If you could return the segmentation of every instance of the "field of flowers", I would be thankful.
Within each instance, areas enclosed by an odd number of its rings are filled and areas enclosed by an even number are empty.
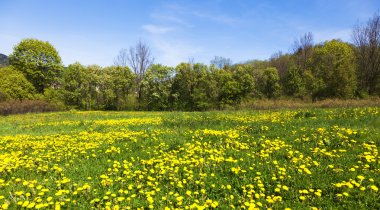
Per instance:
[[[316,109],[271,111],[183,112],[70,112],[20,115],[0,117],[0,209],[353,209],[380,209],[380,157],[378,151],[380,147],[380,108],[341,108],[337,109]]]

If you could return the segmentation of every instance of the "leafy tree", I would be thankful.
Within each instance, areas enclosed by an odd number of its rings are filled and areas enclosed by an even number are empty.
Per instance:
[[[295,67],[291,67],[287,72],[285,75],[284,83],[284,92],[289,96],[297,97],[302,99],[305,93],[305,82],[303,78],[303,74],[301,70],[300,69]]]
[[[225,106],[235,105],[239,104],[242,100],[252,94],[255,84],[253,73],[254,69],[251,65],[245,64],[236,65],[223,69],[219,69],[213,72],[213,78],[215,81],[216,85],[214,88],[217,95],[217,100],[216,104],[217,104],[219,108],[223,108]]]
[[[221,69],[215,72],[214,73],[214,77],[216,81],[216,85],[218,93],[218,105],[220,108],[225,106],[226,105],[233,105],[237,104],[237,102],[241,100],[240,86],[238,82],[237,81],[233,79],[233,74],[231,71],[223,70],[225,69]]]
[[[268,98],[271,99],[278,97],[280,94],[281,87],[279,81],[280,83],[280,78],[277,69],[272,67],[271,67],[264,69],[258,79],[258,88],[261,92],[263,94]]]
[[[100,108],[107,110],[121,110],[126,108],[125,105],[128,99],[128,95],[131,91],[133,84],[134,76],[128,67],[114,66],[110,66],[112,67],[107,67],[98,72],[98,84],[97,88],[99,92],[98,97],[98,101],[103,106]]]
[[[9,56],[10,64],[22,72],[25,76],[34,86],[39,93],[43,93],[45,88],[56,85],[57,79],[63,67],[62,66],[61,59],[56,49],[50,43],[34,39],[23,39],[19,44],[14,47],[13,53]]]
[[[9,66],[8,67],[0,68],[0,76],[1,80],[0,85],[0,101],[10,99],[33,99],[35,90],[32,84],[26,79],[22,73],[16,70],[13,67]]]
[[[311,97],[313,102],[315,102],[317,98],[321,96],[323,93],[323,91],[326,87],[326,85],[322,78],[318,77],[315,76],[310,70],[306,70],[303,74],[305,84],[306,94],[306,95]]]
[[[75,64],[70,64],[68,67],[63,70],[61,78],[61,90],[63,97],[64,103],[67,105],[74,106],[81,109],[85,108],[85,104],[84,99],[86,98],[87,92],[87,75],[85,71],[87,67],[85,67],[79,63],[73,63]]]
[[[128,99],[128,95],[132,92],[133,82],[135,78],[135,76],[130,69],[131,68],[126,67],[116,66],[112,66],[104,69],[105,73],[109,75],[111,79],[110,83],[113,91],[115,95],[115,98],[113,102],[113,106],[117,109],[115,110],[120,110],[125,109],[125,103],[126,103]]]
[[[86,84],[84,88],[87,94],[86,94],[84,98],[85,108],[86,110],[99,109],[104,109],[104,103],[102,100],[102,93],[100,92],[101,88],[101,84],[103,72],[103,68],[97,65],[90,65],[85,68],[85,78]]]
[[[193,67],[197,74],[197,80],[196,85],[194,91],[194,98],[196,110],[207,110],[212,108],[215,107],[215,103],[217,95],[216,90],[216,83],[210,70],[212,70],[207,67],[208,66],[198,63],[193,66]]]
[[[180,63],[176,68],[176,75],[173,82],[171,96],[170,101],[176,109],[183,110],[204,110],[210,108],[213,104],[212,102],[214,97],[213,86],[213,82],[211,79],[211,73],[208,69],[206,65],[200,64],[199,63],[192,65],[188,63]]]
[[[312,58],[312,72],[317,79],[321,78],[324,84],[319,86],[321,89],[316,92],[320,93],[315,97],[328,97],[351,98],[354,96],[356,89],[356,76],[355,72],[356,68],[355,63],[355,58],[353,48],[348,44],[338,40],[332,40],[324,43],[315,47]]]
[[[246,97],[250,94],[251,94],[255,87],[255,83],[254,72],[256,71],[254,67],[250,65],[237,65],[236,68],[233,69],[233,78],[240,86],[240,98],[242,99]]]
[[[144,79],[142,83],[142,95],[140,103],[143,103],[145,108],[149,110],[168,110],[170,107],[169,101],[174,75],[174,68],[166,66],[159,64],[153,64],[147,71]]]

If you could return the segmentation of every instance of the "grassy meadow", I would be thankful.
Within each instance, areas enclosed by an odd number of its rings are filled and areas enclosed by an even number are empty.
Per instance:
[[[17,115],[0,117],[0,209],[380,209],[380,157],[378,153],[380,146],[380,108],[333,108],[325,109],[314,109],[258,111],[168,112],[69,112]]]

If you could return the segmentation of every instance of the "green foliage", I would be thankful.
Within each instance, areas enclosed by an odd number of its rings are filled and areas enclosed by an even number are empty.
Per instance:
[[[321,78],[324,84],[319,86],[317,97],[328,97],[349,98],[353,97],[356,89],[356,85],[355,62],[354,52],[351,46],[348,44],[338,40],[332,40],[325,43],[316,47],[313,54],[312,59],[312,72],[315,77]]]
[[[271,67],[264,69],[258,79],[258,88],[268,99],[272,99],[278,97],[280,94],[281,87],[279,81],[280,83],[280,78],[277,69],[272,67]]]
[[[174,73],[174,68],[158,64],[154,64],[148,69],[142,82],[142,94],[140,103],[148,110],[168,110],[170,107],[169,100],[173,81]]]
[[[103,109],[104,109],[103,102],[101,98],[100,89],[99,84],[101,80],[102,69],[103,68],[97,65],[90,65],[85,68],[85,72],[86,78],[85,76],[86,84],[84,89],[86,93],[86,94],[84,98],[85,108],[86,110]]]
[[[19,44],[14,47],[13,53],[9,56],[10,64],[22,72],[29,81],[33,84],[35,88],[39,93],[43,93],[45,88],[49,87],[57,84],[57,79],[62,69],[61,59],[59,55],[57,50],[50,43],[34,39],[23,39]]]
[[[64,102],[66,105],[73,106],[77,108],[84,108],[84,104],[85,96],[87,93],[87,89],[86,85],[89,84],[85,81],[87,80],[87,75],[85,71],[85,67],[83,66],[79,63],[74,63],[65,68],[62,73],[61,80],[62,85],[61,88],[62,95]]]
[[[2,101],[10,99],[20,99],[18,100],[27,99],[33,99],[35,90],[32,84],[26,79],[22,73],[16,70],[13,67],[9,66],[8,67],[0,68],[0,76],[1,80],[0,85],[0,101]]]
[[[312,100],[315,101],[316,101],[317,97],[321,95],[321,91],[325,89],[325,84],[322,78],[316,77],[310,70],[306,70],[303,75],[304,77],[306,91],[308,96],[311,96]]]
[[[99,89],[103,97],[104,103],[104,108],[107,110],[121,110],[125,109],[125,105],[128,99],[128,94],[132,91],[133,83],[135,78],[131,71],[128,67],[116,66],[105,67],[102,72],[101,70],[99,85]]]
[[[63,99],[66,105],[81,109],[85,109],[89,110],[93,109],[120,110],[126,109],[129,100],[129,95],[133,85],[134,76],[128,67],[114,66],[104,68],[94,65],[85,67],[78,63],[76,63],[68,66],[62,73],[62,84],[61,91]]]
[[[231,105],[235,104],[239,99],[240,101],[239,92],[239,84],[235,81],[233,80],[233,76],[232,72],[222,69],[214,72],[214,79],[215,77],[218,93],[218,97],[219,107],[221,107],[225,105]]]
[[[25,78],[33,85],[37,93],[32,96],[38,99],[58,102],[60,100],[69,107],[84,110],[123,110],[128,109],[151,110],[175,110],[198,111],[214,109],[221,109],[232,106],[236,106],[247,100],[264,98],[269,99],[278,99],[282,94],[301,99],[310,98],[314,101],[327,98],[352,98],[356,96],[364,98],[370,95],[366,89],[361,88],[357,90],[356,61],[354,55],[354,46],[337,40],[328,41],[315,47],[312,43],[312,37],[309,33],[300,40],[296,51],[292,54],[275,53],[268,61],[252,60],[245,63],[232,65],[230,60],[222,57],[215,57],[210,66],[199,63],[181,63],[174,68],[157,64],[151,66],[146,72],[137,70],[139,66],[134,66],[136,70],[133,74],[128,67],[115,66],[103,68],[95,65],[85,67],[79,63],[74,63],[63,69],[58,53],[50,43],[32,39],[24,39],[14,47],[14,51],[10,56],[10,63],[18,71],[22,72],[25,77],[16,80],[12,88],[25,84],[24,88],[11,90],[8,83],[3,82],[0,97],[4,100],[14,98],[25,98],[25,91],[29,83],[25,83]]]
[[[176,75],[174,79],[172,87],[172,91],[170,100],[173,105],[175,109],[184,110],[203,110],[212,107],[212,102],[214,97],[213,86],[213,82],[210,77],[211,72],[208,69],[206,65],[200,64],[196,64],[192,65],[188,63],[180,63],[176,68]]]
[[[304,81],[302,73],[300,69],[293,67],[286,72],[285,77],[284,92],[289,96],[300,98],[301,98],[304,96],[305,92],[305,81]]]
[[[226,70],[221,69],[215,72],[214,76],[217,83],[218,99],[218,106],[222,107],[225,105],[235,105],[240,103],[242,99],[246,98],[253,91],[255,82],[252,72],[255,69],[250,65],[244,64],[246,65],[239,65],[229,68]]]

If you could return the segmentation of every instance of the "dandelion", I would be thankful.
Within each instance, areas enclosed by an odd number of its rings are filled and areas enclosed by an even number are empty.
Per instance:
[[[4,209],[8,209],[9,205],[8,203],[5,203],[1,205],[1,208]]]
[[[365,177],[361,175],[358,175],[357,178],[362,181],[363,179],[364,181]]]
[[[376,192],[379,190],[377,186],[373,185],[370,186],[371,190],[372,190]]]

